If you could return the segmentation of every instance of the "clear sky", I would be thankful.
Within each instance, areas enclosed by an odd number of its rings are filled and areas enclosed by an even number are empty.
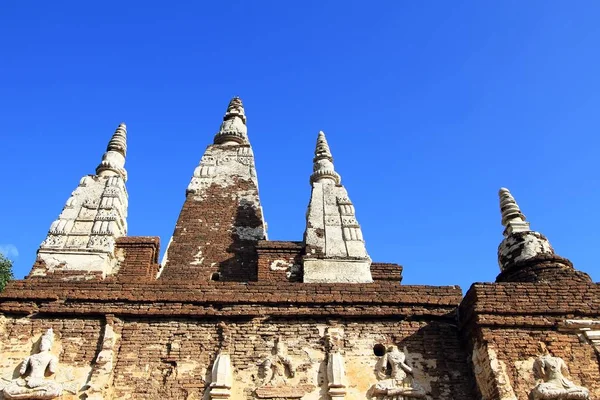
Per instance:
[[[499,271],[495,254],[502,237],[497,192],[502,185],[511,189],[533,228],[547,235],[557,252],[598,281],[600,232],[599,138],[600,124],[600,1],[171,1],[35,2],[8,0],[0,4],[0,108],[1,144],[0,249],[13,259],[18,278],[27,274],[50,225],[83,175],[93,173],[116,126],[123,121],[128,125],[129,235],[160,236],[163,250],[173,231],[190,177],[218,127],[230,97],[240,95],[247,111],[249,137],[255,152],[260,191],[271,240],[302,240],[310,191],[309,178],[317,132],[325,130],[337,168],[354,204],[372,260],[404,265],[404,284],[461,285],[464,291],[475,281],[493,281]]]

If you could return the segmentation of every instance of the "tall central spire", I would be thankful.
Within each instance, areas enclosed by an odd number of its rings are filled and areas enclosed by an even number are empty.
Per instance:
[[[186,199],[178,219],[172,239],[168,246],[159,279],[204,281],[215,280],[225,280],[242,281],[255,280],[257,276],[257,262],[255,248],[258,241],[266,237],[265,228],[260,201],[253,153],[247,135],[245,112],[240,98],[234,97],[229,104],[218,133],[214,136],[214,143],[208,146],[188,185]]]

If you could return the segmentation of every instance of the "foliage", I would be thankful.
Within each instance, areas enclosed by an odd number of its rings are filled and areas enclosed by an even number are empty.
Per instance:
[[[6,285],[10,280],[15,279],[12,271],[12,261],[4,256],[4,255],[0,253],[0,293]]]

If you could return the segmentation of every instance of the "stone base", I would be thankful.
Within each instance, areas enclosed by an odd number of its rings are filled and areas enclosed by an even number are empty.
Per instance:
[[[231,396],[231,388],[225,387],[216,387],[216,386],[210,388],[210,399],[229,399]]]
[[[303,281],[306,283],[369,283],[373,282],[370,269],[371,260],[367,259],[363,260],[339,259],[304,259],[303,264],[304,274]]]
[[[46,276],[58,271],[71,274],[75,278],[79,275],[81,279],[85,279],[86,275],[105,277],[112,272],[115,262],[114,256],[110,252],[94,250],[77,250],[59,249],[55,250],[43,249],[39,249],[37,259],[42,268],[33,268],[28,277],[42,276]]]

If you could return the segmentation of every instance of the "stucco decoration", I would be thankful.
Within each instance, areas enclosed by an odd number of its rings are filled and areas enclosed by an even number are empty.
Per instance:
[[[116,358],[120,337],[115,331],[113,325],[114,321],[107,321],[105,326],[100,350],[97,356],[91,373],[86,392],[86,400],[100,400],[109,396],[111,387],[114,377],[114,367],[116,362]]]
[[[419,398],[426,398],[425,390],[414,380],[413,373],[413,369],[405,363],[406,357],[405,353],[399,350],[397,346],[391,345],[384,355],[380,357],[376,366],[376,373],[377,377],[380,381],[374,385],[372,392],[375,398],[383,400],[405,400]]]
[[[345,361],[341,351],[343,344],[343,331],[339,328],[328,328],[325,337],[328,352],[327,365],[327,371],[328,393],[332,400],[343,399],[345,398],[347,390],[347,383],[345,369]]]
[[[543,380],[534,387],[529,396],[529,400],[548,400],[552,399],[561,400],[589,400],[589,389],[577,385],[565,378],[564,374],[568,374],[568,369],[565,362],[562,358],[545,355],[538,358],[534,363],[534,377]]]
[[[8,384],[3,390],[4,399],[53,399],[59,397],[63,392],[64,388],[63,384],[46,377],[47,371],[51,376],[57,372],[58,364],[58,358],[50,352],[54,339],[54,334],[51,327],[41,338],[39,352],[24,359],[19,370],[20,377]]]
[[[43,276],[56,270],[69,270],[74,277],[98,274],[104,277],[113,273],[117,263],[114,252],[116,239],[127,235],[128,195],[126,189],[127,173],[124,167],[126,151],[126,126],[122,123],[116,129],[96,170],[96,175],[89,175],[82,178],[78,186],[67,201],[59,217],[51,224],[47,237],[40,245],[37,258],[43,263],[43,267],[35,268],[31,271],[31,276]],[[81,271],[75,275],[73,271]]]
[[[370,269],[371,261],[366,249],[361,229],[355,214],[355,209],[345,188],[341,183],[341,178],[334,168],[332,155],[323,132],[319,132],[313,162],[313,173],[310,178],[312,190],[306,218],[307,222],[304,237],[304,241],[306,245],[306,253],[303,258],[304,282],[323,282],[360,283],[373,282]]]
[[[231,390],[233,382],[233,371],[232,369],[230,355],[226,353],[219,353],[216,358],[213,365],[211,376],[210,390],[209,394],[211,399],[229,399],[231,395]]]
[[[296,374],[296,368],[291,358],[288,356],[286,347],[281,338],[282,337],[278,337],[273,348],[272,355],[265,358],[259,364],[260,375],[262,379],[262,386],[256,389],[255,394],[257,398],[301,398],[307,393],[314,389],[313,385],[300,384],[295,385],[290,381]]]

